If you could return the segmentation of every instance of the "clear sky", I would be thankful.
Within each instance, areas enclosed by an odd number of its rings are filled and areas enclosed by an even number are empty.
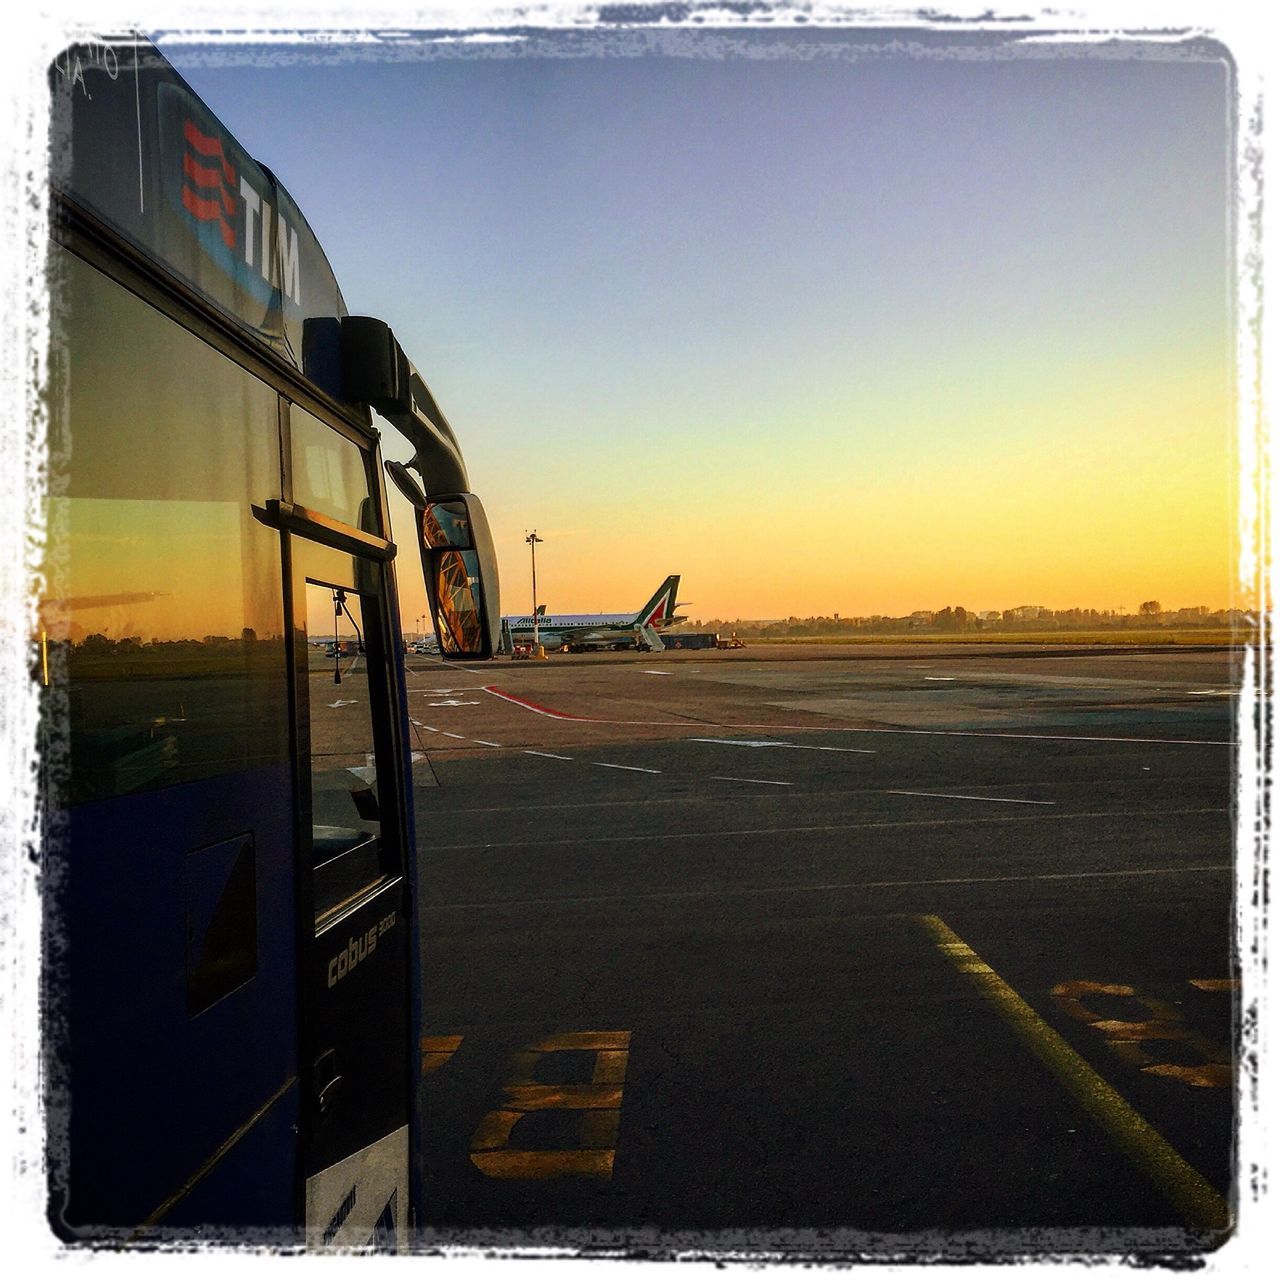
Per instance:
[[[893,52],[852,33],[724,41],[686,36],[625,44],[586,34],[527,45],[412,45],[393,53],[273,55],[160,41],[161,47],[243,144],[284,182],[328,251],[350,310],[388,320],[457,430],[498,541],[505,613],[530,608],[527,529],[539,530],[539,598],[553,612],[637,609],[668,573],[679,572],[691,618],[898,614],[921,608],[1128,607],[1155,597],[1167,607],[1232,603],[1235,531],[1229,76],[1222,60],[1092,54],[1024,56],[987,48]],[[406,617],[418,613],[418,570],[410,557],[400,570]],[[388,427],[386,455],[406,456]]]

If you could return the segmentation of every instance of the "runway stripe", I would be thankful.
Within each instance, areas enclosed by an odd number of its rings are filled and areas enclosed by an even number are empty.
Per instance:
[[[460,740],[465,740],[464,735],[447,731],[440,731],[446,736]]]
[[[600,767],[621,770],[634,771],[652,774],[661,774],[661,770],[616,764],[612,764],[600,762],[589,762],[596,767]]]
[[[784,781],[742,778],[716,775],[710,775],[711,780],[720,780],[790,787],[794,785],[792,782]]]
[[[501,744],[484,740],[471,740],[480,745],[484,745],[497,748],[501,747]]]
[[[572,757],[529,749],[524,749],[524,753],[536,756],[561,760],[570,760],[575,759]]]
[[[519,907],[590,905],[613,902],[685,900],[699,898],[751,897],[805,893],[828,893],[876,889],[929,888],[994,884],[1032,883],[1117,878],[1135,878],[1234,871],[1233,866],[1217,864],[1181,867],[1089,872],[1051,873],[993,877],[962,877],[904,880],[826,882],[821,884],[732,888],[721,885],[706,889],[672,890],[625,894],[609,894],[458,902],[427,906],[426,911],[457,911]]]
[[[1230,1225],[1230,1212],[1225,1201],[1183,1157],[987,964],[935,914],[916,917],[934,939],[937,947],[961,973],[965,973],[1029,1049],[1055,1075],[1069,1094],[1100,1123],[1120,1148],[1150,1178],[1192,1227],[1221,1232]]]
[[[996,803],[1046,805],[1055,806],[1056,802],[1036,800],[1012,799],[982,796],[963,795],[947,793],[936,793],[901,790],[890,790],[886,794],[977,801],[985,801]]]
[[[438,851],[459,851],[479,849],[528,848],[601,843],[614,844],[696,839],[706,841],[724,838],[750,836],[782,836],[831,832],[842,832],[992,825],[1033,822],[1068,822],[1082,820],[1111,820],[1124,818],[1192,816],[1230,813],[1225,807],[1181,810],[1155,810],[1065,813],[1054,815],[1003,817],[915,819],[774,828],[757,827],[674,833],[624,834],[605,836],[560,837],[552,840],[527,840],[437,845],[429,846]]]

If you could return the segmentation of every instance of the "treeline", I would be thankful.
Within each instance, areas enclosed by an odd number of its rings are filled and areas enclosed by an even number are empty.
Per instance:
[[[1025,606],[999,611],[976,612],[957,605],[934,611],[922,610],[900,618],[883,615],[789,617],[785,619],[715,619],[695,622],[694,627],[742,637],[778,638],[919,633],[948,634],[983,632],[1028,632],[1133,630],[1138,629],[1252,627],[1255,615],[1242,610],[1211,610],[1206,606],[1164,611],[1156,600],[1142,603],[1137,613],[1079,608],[1052,610],[1039,606]]]

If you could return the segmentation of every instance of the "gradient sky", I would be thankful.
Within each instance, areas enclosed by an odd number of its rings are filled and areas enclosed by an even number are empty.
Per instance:
[[[278,174],[326,247],[351,311],[385,318],[426,378],[460,438],[498,541],[505,613],[530,607],[527,529],[539,529],[539,596],[551,612],[637,609],[667,573],[680,572],[691,618],[901,614],[920,608],[1097,607],[1228,605],[1234,589],[1233,308],[1229,259],[1230,87],[1226,64],[1210,57],[1020,56],[849,54],[853,31],[782,49],[768,34],[736,42],[650,41],[651,53],[586,35],[518,57],[514,47],[411,46],[395,54],[276,56],[160,40],[161,48],[251,153]],[[399,570],[407,618],[419,612],[420,575],[409,557]],[[407,456],[389,427],[385,455]]]

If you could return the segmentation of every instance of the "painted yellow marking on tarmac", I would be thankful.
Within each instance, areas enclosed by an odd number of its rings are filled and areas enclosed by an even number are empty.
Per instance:
[[[424,1076],[437,1070],[451,1058],[461,1044],[462,1036],[424,1036],[420,1038],[421,1061],[421,1074]]]
[[[504,1147],[504,1149],[472,1153],[472,1161],[481,1172],[491,1178],[513,1180],[547,1180],[565,1177],[590,1177],[608,1179],[612,1176],[615,1151],[611,1148],[601,1149],[528,1151]],[[511,1113],[517,1120],[521,1113]]]
[[[1233,1076],[1229,1051],[1185,1024],[1181,1010],[1170,1002],[1145,995],[1130,985],[1075,980],[1057,984],[1050,992],[1066,1012],[1106,1036],[1106,1044],[1123,1062],[1148,1074],[1179,1081],[1193,1087],[1223,1088],[1231,1086]],[[1130,999],[1147,1010],[1150,1018],[1135,1020],[1109,1018],[1089,1008],[1082,997],[1100,995]],[[1200,1063],[1161,1063],[1145,1048],[1149,1044],[1180,1044],[1200,1057]]]
[[[502,1104],[482,1117],[471,1141],[471,1160],[487,1177],[510,1180],[546,1180],[564,1177],[608,1178],[612,1175],[630,1038],[629,1031],[587,1031],[556,1034],[528,1045],[512,1055],[510,1078],[504,1083]],[[578,1146],[570,1148],[528,1149],[511,1146],[512,1133],[519,1121],[531,1113],[550,1110],[576,1113]],[[590,1084],[544,1084],[532,1078],[541,1059],[550,1054],[586,1051],[595,1055]]]
[[[1190,979],[1189,984],[1205,992],[1222,992],[1240,990],[1240,979],[1231,978],[1229,979]]]
[[[916,917],[950,961],[971,974],[980,991],[1036,1057],[1056,1076],[1070,1095],[1094,1116],[1116,1143],[1151,1180],[1192,1227],[1219,1232],[1228,1229],[1232,1217],[1227,1203],[1185,1159],[995,972],[935,914]]]
[[[629,1048],[630,1032],[622,1031],[611,1031],[601,1032],[588,1031],[580,1032],[561,1033],[536,1042],[528,1047],[528,1051],[540,1054],[550,1052],[578,1050],[596,1051],[607,1050],[625,1051]]]

